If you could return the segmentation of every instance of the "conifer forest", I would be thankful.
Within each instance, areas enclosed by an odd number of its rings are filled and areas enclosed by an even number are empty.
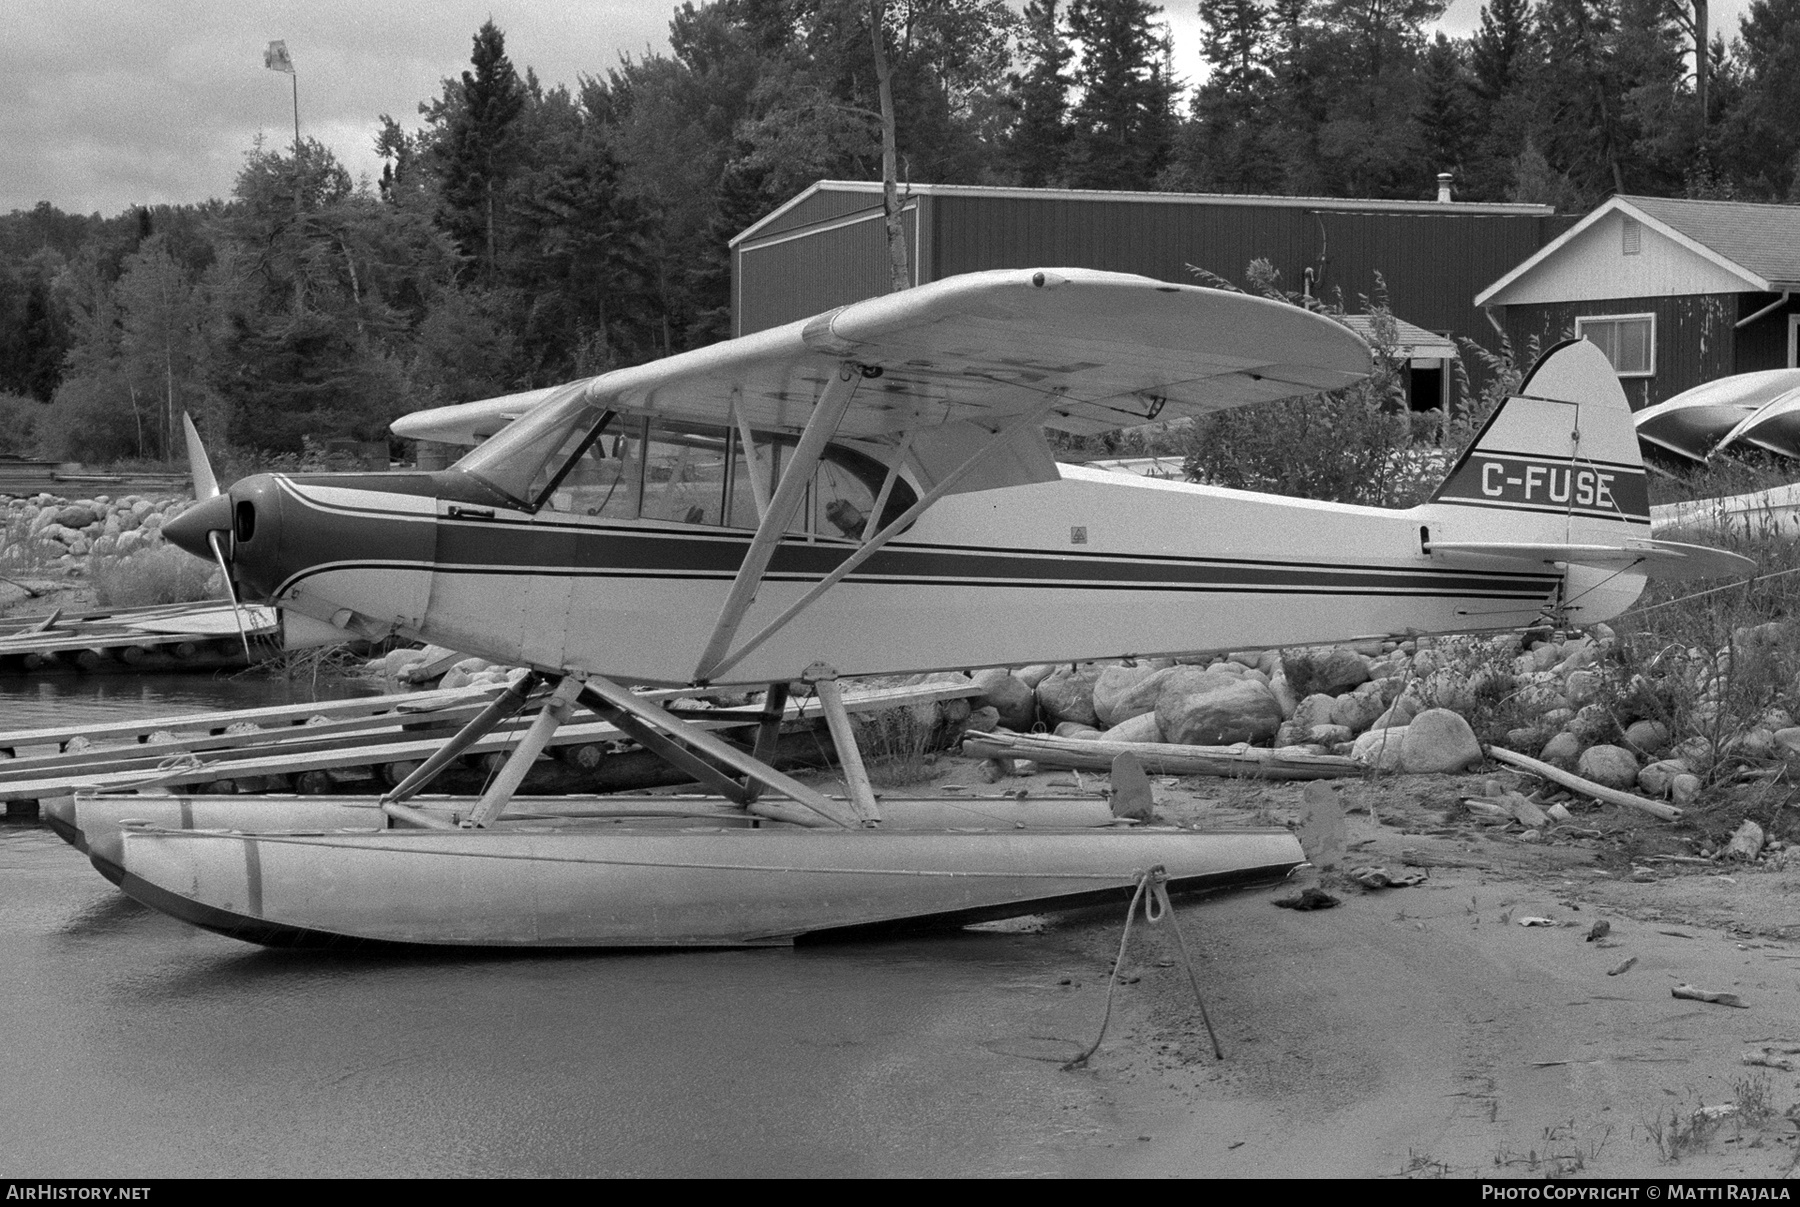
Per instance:
[[[1434,31],[1443,0],[1197,0],[1203,31],[1201,79],[1177,74],[1160,5],[1131,0],[714,0],[672,11],[668,53],[645,53],[554,83],[509,56],[502,19],[471,32],[470,53],[412,113],[379,115],[380,179],[354,180],[334,149],[310,138],[249,146],[229,196],[102,215],[65,214],[47,201],[0,217],[0,451],[100,462],[181,458],[168,417],[188,410],[217,445],[257,453],[298,452],[306,435],[382,439],[392,418],[413,410],[547,385],[703,345],[730,334],[728,239],[817,180],[882,178],[884,82],[899,182],[1432,199],[1438,172],[1452,173],[1457,200],[1538,202],[1579,215],[1614,193],[1800,202],[1800,0],[1753,0],[1740,24],[1695,47],[1706,0],[1488,0],[1469,37]],[[1204,266],[1237,281],[1245,265]]]

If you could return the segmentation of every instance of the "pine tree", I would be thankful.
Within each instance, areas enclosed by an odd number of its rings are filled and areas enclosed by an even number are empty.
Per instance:
[[[1258,0],[1199,0],[1198,9],[1203,28],[1202,54],[1209,67],[1208,84],[1227,94],[1246,95],[1253,93],[1269,77],[1266,63],[1271,49],[1269,45],[1270,17]]]
[[[1171,70],[1171,45],[1168,33],[1158,20],[1159,8],[1148,0],[1074,0],[1069,11],[1069,33],[1081,46],[1080,62],[1072,77],[1082,96],[1073,113],[1070,159],[1071,183],[1078,187],[1143,190],[1153,188],[1172,151],[1175,126],[1174,101],[1179,88]]]
[[[1011,134],[1010,149],[1020,185],[1039,187],[1060,182],[1069,141],[1067,120],[1069,81],[1067,68],[1074,55],[1058,23],[1058,0],[1029,0],[1024,13],[1026,55],[1030,66],[1027,71],[1009,76],[1010,99],[1017,115]]]
[[[1249,192],[1278,192],[1284,183],[1283,167],[1271,141],[1271,62],[1274,55],[1270,16],[1256,0],[1200,0],[1199,10],[1203,26],[1202,51],[1209,73],[1193,99],[1193,121],[1182,132],[1177,151],[1179,166],[1173,176],[1180,187],[1204,191]]]
[[[481,258],[491,279],[499,274],[501,206],[507,182],[517,168],[518,148],[514,127],[526,107],[528,92],[505,52],[504,33],[489,20],[474,36],[470,71],[463,71],[459,82],[446,81],[443,97],[421,110],[436,129],[432,147],[442,185],[445,225],[469,255]]]
[[[1478,120],[1473,103],[1470,78],[1463,60],[1463,43],[1453,42],[1439,31],[1419,65],[1419,101],[1414,114],[1425,162],[1420,176],[1428,179],[1445,170],[1461,179],[1468,157],[1475,149]]]
[[[1489,0],[1480,12],[1480,28],[1470,36],[1470,66],[1479,95],[1490,102],[1496,101],[1511,91],[1520,79],[1522,62],[1532,36],[1531,0]]]

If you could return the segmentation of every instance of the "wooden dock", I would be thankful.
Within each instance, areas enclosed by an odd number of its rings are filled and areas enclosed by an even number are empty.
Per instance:
[[[54,612],[44,616],[0,619],[0,674],[159,672],[240,668],[248,664],[237,617],[228,602],[206,602],[94,610],[76,613]],[[266,656],[280,651],[279,618],[275,608],[250,605],[240,609],[253,656]]]
[[[82,790],[156,789],[219,794],[266,791],[316,794],[340,791],[345,784],[369,784],[380,790],[399,782],[504,689],[491,685],[450,691],[409,692],[316,704],[278,706],[0,732],[0,799],[8,803],[8,816],[34,816],[38,800]],[[609,792],[688,782],[609,723],[592,720],[561,725],[523,787],[527,793]],[[816,731],[822,722],[817,702],[790,700],[774,762],[779,766],[820,765],[830,759],[831,744]],[[469,747],[441,790],[478,792],[495,764],[515,745],[532,719],[527,711]],[[968,681],[845,692],[846,709],[855,714],[973,697],[980,689]],[[703,710],[683,713],[689,721],[707,730],[751,730],[757,724],[753,714],[721,709],[714,720]],[[640,694],[663,702],[696,696],[693,689],[667,689]]]

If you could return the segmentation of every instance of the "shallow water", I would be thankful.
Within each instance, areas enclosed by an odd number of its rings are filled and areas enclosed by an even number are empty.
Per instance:
[[[1044,1046],[1034,1035],[1087,1036],[1099,1003],[1058,984],[1072,974],[1092,979],[1073,930],[1030,935],[953,932],[914,939],[793,949],[648,954],[343,956],[268,951],[198,930],[135,905],[44,828],[9,826],[0,830],[0,1004],[9,1032],[0,1050],[0,1167],[17,1176],[338,1175],[1054,1175],[1092,1167],[1118,1135],[1102,1082],[1017,1053]]]
[[[336,678],[288,680],[250,674],[113,674],[91,675],[61,673],[30,675],[0,675],[0,730],[69,724],[320,701],[373,693],[364,684]]]
[[[1097,1025],[1094,958],[1078,940],[1083,924],[1031,935],[952,931],[914,939],[791,949],[633,954],[347,956],[270,951],[201,931],[132,903],[44,827],[0,826],[0,1020],[0,1169],[22,1176],[443,1175],[1054,1175],[1103,1166],[1119,1132],[1102,1083],[1029,1055],[1067,1053]],[[356,695],[356,685],[202,676],[64,676],[0,680],[0,729],[248,707]]]

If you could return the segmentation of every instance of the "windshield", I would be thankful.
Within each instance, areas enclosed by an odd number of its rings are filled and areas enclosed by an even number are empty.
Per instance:
[[[466,472],[494,487],[525,508],[532,508],[547,476],[555,472],[568,458],[558,456],[591,436],[595,428],[610,414],[603,406],[583,399],[587,383],[582,381],[553,394],[531,412],[464,456],[452,468]]]

